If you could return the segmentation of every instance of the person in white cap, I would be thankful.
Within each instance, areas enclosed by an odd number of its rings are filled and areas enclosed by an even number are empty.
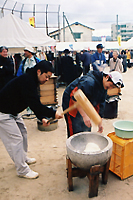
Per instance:
[[[31,68],[35,66],[37,63],[41,61],[41,60],[34,55],[35,53],[33,48],[31,47],[25,47],[24,52],[25,59],[23,60],[22,61],[17,72],[16,76],[19,76],[25,73],[27,69],[27,68]]]
[[[34,49],[31,47],[27,47],[24,49],[24,53],[25,59],[23,60],[22,61],[17,72],[16,76],[19,76],[25,73],[27,69],[27,68],[31,68],[35,66],[35,65],[41,61],[41,60],[34,55]],[[28,106],[27,111],[27,116],[30,116],[32,113],[32,111]]]
[[[81,89],[94,107],[102,118],[104,117],[105,100],[107,96],[107,90],[110,89],[117,87],[124,87],[122,77],[120,73],[116,71],[108,73],[99,72],[98,70],[93,70],[95,71],[91,71],[85,75],[76,79],[70,84],[69,84],[65,90],[63,95],[62,104],[63,110],[67,109],[69,106],[73,105],[76,100],[74,98],[74,93],[79,89]],[[66,114],[65,115],[65,121],[66,119],[68,137],[69,137],[74,134],[81,132],[91,131],[91,126],[92,126],[90,118],[89,118],[80,106],[78,106],[77,109],[73,110]],[[102,122],[98,127],[98,132],[103,132],[103,127]]]
[[[110,72],[107,74],[112,81],[116,87],[120,88],[124,87],[122,75],[117,71],[113,71],[111,72]],[[103,71],[103,73],[104,73],[104,72]]]

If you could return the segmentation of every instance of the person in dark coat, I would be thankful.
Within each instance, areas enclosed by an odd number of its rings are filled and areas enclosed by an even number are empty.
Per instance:
[[[126,52],[127,51],[123,50],[121,52],[122,63],[123,67],[123,72],[126,72],[127,70],[127,57]]]
[[[12,59],[8,58],[8,48],[4,46],[1,46],[0,49],[0,90],[12,79],[14,78],[14,64]]]
[[[49,61],[53,61],[55,59],[54,56],[54,52],[53,54],[50,50],[49,53],[46,53],[47,59]]]
[[[109,61],[112,57],[113,59],[113,50],[111,50],[109,54]]]
[[[15,62],[15,75],[17,72],[19,67],[22,60],[21,54],[20,53],[16,53],[14,56]]]
[[[80,61],[81,54],[80,53],[75,51],[74,53],[75,57],[74,63],[76,68],[76,78],[80,77],[81,73],[82,75],[83,69],[81,66],[81,59]]]
[[[64,50],[65,56],[62,56],[61,59],[62,71],[63,81],[67,84],[65,85],[69,85],[74,79],[75,81],[76,75],[75,77],[76,71],[76,67],[75,69],[73,58],[69,56],[70,51],[67,49]]]
[[[91,60],[91,55],[88,51],[84,50],[83,53],[83,55],[82,53],[80,58],[83,63],[83,75],[85,75],[89,72],[90,68]]]

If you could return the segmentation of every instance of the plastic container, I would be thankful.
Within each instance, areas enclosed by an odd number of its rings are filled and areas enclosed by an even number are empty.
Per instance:
[[[128,121],[120,120],[122,121],[117,121],[113,123],[114,129],[115,127],[115,132],[118,137],[128,139],[133,138],[133,122],[132,121]]]
[[[133,175],[133,139],[124,139],[120,138],[114,134],[116,133],[114,132],[110,133],[107,135],[112,139],[113,143],[113,147],[109,170],[113,172],[115,174],[121,178],[121,180],[122,180],[129,177]]]

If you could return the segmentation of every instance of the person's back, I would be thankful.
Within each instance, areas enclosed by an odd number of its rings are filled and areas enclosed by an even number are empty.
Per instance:
[[[50,50],[48,54],[46,54],[48,62],[49,61],[53,61],[54,59],[54,52],[53,54]]]
[[[61,57],[61,61],[62,71],[63,80],[67,85],[71,83],[75,78],[76,77],[75,74],[76,67],[75,69],[73,58],[68,55],[68,54],[67,52],[66,55]],[[64,51],[66,52],[66,50]]]
[[[84,52],[81,56],[81,61],[83,61],[83,64],[86,65],[90,64],[91,62],[91,54],[88,52]]]
[[[91,54],[89,52],[85,51],[82,55],[81,53],[81,60],[83,63],[83,73],[84,75],[88,73],[90,69],[91,59]]]
[[[17,74],[17,72],[21,62],[22,62],[22,58],[20,53],[16,53],[15,55],[14,53],[15,66],[15,74]]]
[[[111,52],[109,54],[109,61],[113,56],[113,50],[111,50]]]
[[[123,67],[123,72],[126,72],[127,70],[127,57],[126,52],[127,51],[123,50],[121,52],[122,63]]]

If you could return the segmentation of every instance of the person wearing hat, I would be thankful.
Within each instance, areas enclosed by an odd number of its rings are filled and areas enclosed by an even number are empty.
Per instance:
[[[51,63],[47,61],[43,60],[37,64],[32,68],[27,69],[27,73],[15,78],[8,83],[0,92],[0,137],[2,141],[6,148],[6,149],[14,163],[17,171],[17,176],[31,179],[36,178],[40,175],[38,173],[33,171],[29,168],[28,164],[32,164],[36,162],[36,158],[29,158],[27,155],[27,131],[22,118],[19,113],[23,111],[28,106],[33,110],[38,119],[42,121],[44,126],[48,126],[47,121],[46,117],[50,118],[50,117],[58,119],[63,117],[59,112],[50,107],[44,106],[46,105],[41,104],[39,95],[38,94],[38,86],[48,81],[52,74],[54,70]]]
[[[25,59],[23,60],[22,61],[17,72],[16,76],[19,76],[26,72],[27,68],[31,68],[35,66],[37,63],[41,61],[41,60],[34,55],[35,53],[33,48],[31,47],[27,47],[24,49],[24,53]]]
[[[24,49],[24,53],[25,59],[23,60],[22,61],[17,72],[16,76],[19,76],[26,72],[27,68],[31,68],[35,66],[35,65],[41,61],[41,60],[34,55],[34,49],[31,47],[27,47]],[[32,113],[32,111],[28,106],[27,111],[27,116],[30,116]]]
[[[8,48],[4,46],[1,46],[0,49],[0,90],[12,79],[14,78],[14,64],[12,59],[8,57]]]
[[[107,94],[107,90],[112,88],[119,87],[123,87],[123,83],[121,74],[120,73],[116,71],[108,73],[99,72],[98,70],[93,70],[95,71],[90,71],[85,75],[76,79],[70,84],[68,85],[63,94],[62,103],[63,110],[67,109],[67,108],[75,103],[74,94],[78,89],[81,89],[91,103],[97,111],[102,118],[104,114],[105,101]],[[91,126],[92,126],[90,118],[89,118],[80,106],[79,106],[74,110],[70,111],[69,113],[65,114],[65,118],[67,126],[67,133],[68,137],[72,136],[74,134],[81,132],[87,131],[91,131]],[[103,127],[101,123],[98,128],[98,132],[103,132]]]
[[[97,50],[92,56],[91,58],[93,70],[96,70],[103,71],[103,69],[104,69],[106,65],[105,66],[106,62],[106,59],[103,53],[102,52],[103,48],[104,48],[102,44],[99,44],[96,46]]]

